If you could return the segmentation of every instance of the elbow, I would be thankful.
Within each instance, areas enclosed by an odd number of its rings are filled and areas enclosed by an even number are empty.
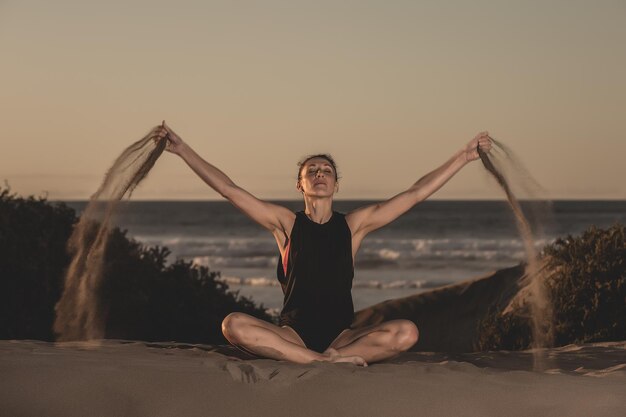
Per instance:
[[[230,201],[233,201],[236,195],[241,189],[233,183],[230,184],[226,183],[219,187],[214,188],[221,196]]]
[[[223,197],[228,200],[231,200],[234,192],[235,187],[231,186],[232,185],[225,184],[225,185],[218,187],[214,189]]]
[[[407,193],[411,203],[411,207],[427,199],[432,193],[428,193],[425,187],[416,185],[409,189]]]

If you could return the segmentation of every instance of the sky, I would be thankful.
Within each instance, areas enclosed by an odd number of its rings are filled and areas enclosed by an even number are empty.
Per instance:
[[[86,199],[95,192],[108,168],[119,154],[164,119],[198,153],[230,176],[237,184],[263,199],[296,199],[297,161],[309,153],[331,153],[336,159],[341,177],[338,199],[383,199],[406,189],[422,176],[443,163],[483,129],[512,149],[544,191],[544,196],[553,199],[626,199],[626,136],[623,123],[626,107],[626,3],[622,0],[578,1],[536,0],[408,1],[298,1],[138,1],[0,0],[0,50],[2,58],[0,85],[0,180],[20,195],[43,195],[53,200]],[[179,157],[165,153],[132,198],[138,200],[212,200],[222,198],[199,179]],[[478,161],[467,166],[431,198],[446,199],[488,199],[504,197]]]

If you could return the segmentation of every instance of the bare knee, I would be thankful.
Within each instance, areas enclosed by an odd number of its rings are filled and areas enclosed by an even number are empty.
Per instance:
[[[226,316],[222,322],[222,332],[225,338],[230,342],[234,344],[241,342],[245,333],[244,327],[249,323],[248,317],[245,313],[235,312]]]
[[[408,320],[398,320],[394,322],[396,329],[394,336],[394,349],[398,351],[406,351],[415,345],[419,337],[419,332],[416,325],[412,322]]]

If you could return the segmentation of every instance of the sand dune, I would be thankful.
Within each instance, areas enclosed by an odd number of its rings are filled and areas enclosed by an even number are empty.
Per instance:
[[[496,305],[501,309],[509,304],[514,297],[519,293],[525,271],[522,264],[516,266],[499,270],[489,275],[402,298],[386,301],[356,312],[353,327],[360,327],[395,319],[407,319],[415,322],[420,331],[420,337],[413,350],[445,352],[473,352],[478,337],[477,330],[478,324],[492,305]]]
[[[547,351],[554,368],[542,373],[532,372],[532,352],[491,352],[450,354],[419,352],[406,353],[392,360],[362,368],[346,364],[315,363],[303,365],[265,359],[252,359],[232,347],[106,340],[98,347],[83,347],[75,343],[52,343],[33,341],[0,341],[0,416],[7,416],[352,416],[624,416],[626,408],[626,342],[561,347]]]

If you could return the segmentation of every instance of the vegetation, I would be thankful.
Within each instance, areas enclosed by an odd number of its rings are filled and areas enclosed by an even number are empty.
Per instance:
[[[222,319],[230,312],[240,311],[271,321],[263,307],[229,289],[228,285],[219,280],[219,273],[181,260],[168,264],[169,249],[162,247],[145,247],[127,236],[125,231],[114,229],[108,243],[105,277],[100,296],[106,319],[106,338],[156,340],[173,340],[192,343],[225,343],[220,327]],[[0,188],[0,339],[28,339],[53,340],[54,307],[62,294],[64,275],[70,260],[66,249],[67,241],[78,219],[72,209],[63,204],[51,204],[44,198],[22,198],[12,194],[8,188]],[[555,314],[554,337],[556,345],[626,339],[626,227],[617,224],[607,229],[590,228],[579,236],[562,238],[547,246],[543,252],[551,273],[546,283]],[[480,323],[476,349],[484,350],[529,348],[531,341],[528,314],[522,309],[514,314],[502,315],[503,305],[494,304]]]
[[[554,314],[554,342],[558,346],[574,343],[596,342],[626,339],[626,246],[626,229],[624,225],[617,224],[607,229],[590,228],[579,236],[560,238],[543,250],[550,274],[545,284],[552,303]],[[521,349],[530,347],[530,325],[527,315],[522,310],[516,314],[502,315],[500,306],[493,306],[479,326],[479,337],[477,349],[482,350],[511,349]]]
[[[192,343],[225,343],[221,330],[221,321],[229,312],[240,311],[271,321],[271,317],[265,313],[263,306],[257,306],[249,299],[229,290],[229,286],[219,280],[219,273],[181,260],[168,265],[166,261],[170,251],[163,247],[146,247],[126,236],[126,232],[116,228],[112,232],[107,248],[105,278],[101,292],[101,302],[105,310],[107,338],[151,340],[173,340]],[[8,188],[0,188],[0,339],[27,339],[54,340],[52,329],[54,318],[54,308],[62,293],[64,276],[70,260],[65,246],[77,220],[75,211],[63,204],[51,204],[44,198],[22,198],[12,194]]]
[[[555,308],[555,342],[560,345],[576,342],[590,342],[626,339],[626,228],[622,225],[616,225],[606,230],[591,228],[578,237],[569,236],[564,239],[559,239],[552,245],[546,248],[545,252],[550,260],[550,266],[554,273],[548,283],[551,298]]]

